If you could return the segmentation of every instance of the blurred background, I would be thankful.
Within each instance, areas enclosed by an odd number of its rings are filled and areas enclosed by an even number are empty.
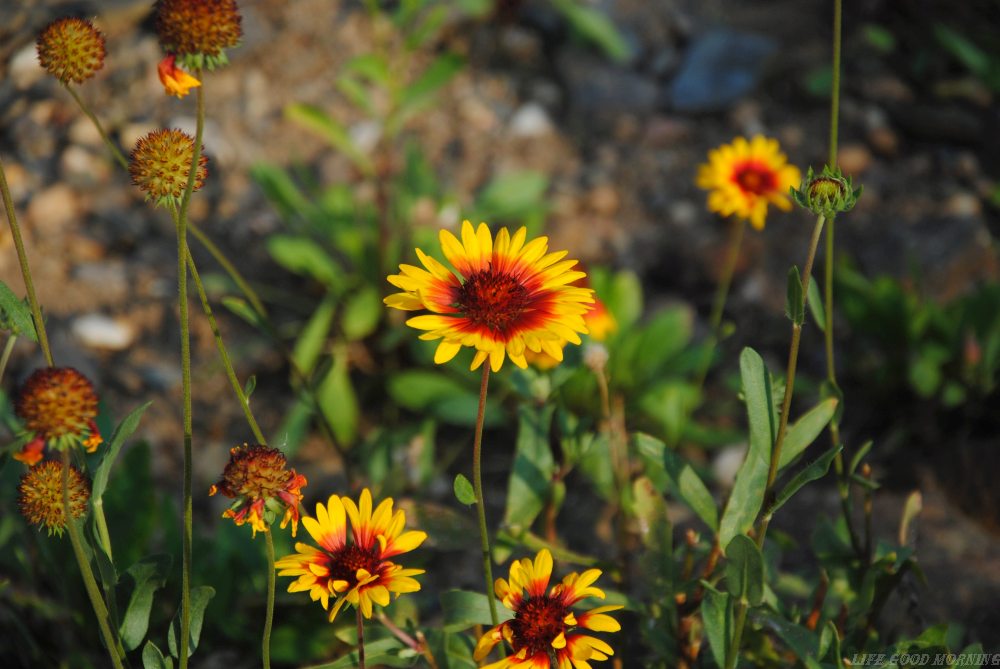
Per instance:
[[[259,292],[289,347],[338,291],[364,295],[349,304],[344,337],[322,348],[340,374],[328,392],[354,388],[323,408],[350,465],[404,499],[417,498],[451,519],[450,463],[463,467],[467,427],[452,425],[439,440],[441,464],[416,481],[403,475],[421,456],[416,430],[402,447],[383,452],[378,467],[349,447],[374,444],[385,396],[365,383],[387,343],[373,340],[382,285],[336,287],[314,257],[315,221],[385,206],[420,239],[443,226],[454,230],[463,217],[547,231],[552,245],[591,266],[635,273],[649,314],[665,306],[683,315],[694,339],[703,338],[726,248],[728,223],[709,213],[693,179],[708,150],[741,134],[775,136],[793,164],[821,168],[827,154],[832,3],[822,0],[465,0],[379,4],[385,13],[434,8],[434,23],[381,21],[360,3],[343,0],[241,0],[244,42],[229,54],[231,65],[206,75],[210,179],[192,204],[191,218],[224,249]],[[916,549],[928,585],[913,584],[889,620],[957,620],[990,651],[1000,643],[1000,497],[994,478],[1000,470],[1000,290],[996,236],[1000,233],[1000,41],[1000,2],[993,0],[846,1],[839,165],[865,188],[857,208],[837,221],[837,356],[846,402],[842,430],[849,445],[874,439],[877,533],[894,534],[905,495],[918,488],[924,496]],[[175,298],[176,245],[168,215],[149,206],[112,161],[88,120],[35,60],[34,37],[47,22],[64,14],[92,18],[108,39],[107,65],[79,90],[126,152],[145,133],[163,126],[194,130],[194,100],[165,97],[155,69],[162,55],[152,28],[149,1],[53,2],[22,0],[0,6],[0,147],[57,357],[93,377],[114,419],[152,398],[139,432],[148,445],[125,454],[136,479],[117,501],[125,508],[149,507],[147,521],[121,520],[123,533],[149,533],[148,518],[168,519],[180,491],[180,379]],[[807,213],[772,211],[763,232],[748,231],[725,316],[734,326],[707,385],[703,422],[721,430],[735,428],[736,357],[744,344],[760,350],[773,370],[782,370],[789,337],[783,311],[786,268],[803,262],[811,226]],[[263,428],[309,478],[307,506],[346,484],[345,458],[329,447],[292,391],[287,358],[223,296],[236,294],[202,247],[192,244],[241,378],[256,375],[253,405]],[[248,437],[203,318],[194,318],[196,492],[216,481],[232,446]],[[240,635],[254,629],[263,580],[247,533],[217,521],[225,502],[196,495],[195,510],[207,535],[218,522],[218,575],[246,565],[250,624],[237,611],[207,653],[212,662],[241,666]],[[59,637],[59,589],[48,577],[0,588],[0,624],[18,618],[70,646],[73,637]],[[699,443],[681,436],[681,447],[713,473],[716,491],[730,486],[735,443]],[[787,521],[836,513],[833,485],[806,492],[775,526],[807,535],[812,524]],[[807,326],[800,365],[804,397],[825,375],[821,332]],[[499,438],[486,464],[501,499],[513,445]],[[19,293],[22,285],[10,235],[0,233],[0,278]],[[21,379],[42,361],[32,345],[21,341],[11,362],[10,379]],[[462,542],[441,539],[424,560],[449,565],[463,554]],[[388,74],[368,71],[358,58],[377,51],[391,62]],[[377,260],[361,255],[338,264],[378,277]],[[455,572],[475,590],[479,569],[472,558]],[[31,560],[38,546],[20,546],[10,560]],[[9,526],[14,496],[4,493],[0,505]],[[232,584],[223,601],[240,602],[240,584]],[[9,462],[1,474],[6,487],[17,475]]]

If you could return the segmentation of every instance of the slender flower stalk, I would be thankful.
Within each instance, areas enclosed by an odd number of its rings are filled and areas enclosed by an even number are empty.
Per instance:
[[[73,98],[82,112],[86,115],[100,135],[111,154],[119,165],[127,171],[128,169],[128,159],[117,145],[112,140],[95,114],[79,95],[69,82],[62,82],[65,88]]]
[[[481,449],[490,366],[483,364],[473,449],[473,484],[475,493],[484,575],[486,585],[485,592],[489,605],[492,623],[495,627],[499,622],[495,599],[493,595],[492,556],[485,510],[481,471]]]
[[[719,343],[721,322],[729,291],[738,261],[747,221],[744,217],[733,221],[729,247],[723,271],[718,284],[709,321],[710,337],[696,380],[696,388],[699,393],[703,387],[715,350]]]
[[[270,642],[273,619],[276,574],[275,565],[275,554],[271,529],[265,531],[267,563],[267,592],[266,609],[264,629],[262,637],[262,663],[264,669],[270,669]]]
[[[365,669],[366,665],[365,658],[364,635],[363,618],[360,606],[356,611],[357,639],[357,643],[358,669]]]

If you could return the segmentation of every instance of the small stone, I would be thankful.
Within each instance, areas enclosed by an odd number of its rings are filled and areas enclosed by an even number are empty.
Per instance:
[[[15,202],[19,202],[23,200],[31,190],[36,179],[19,163],[9,162],[4,165],[5,174],[12,197]]]
[[[645,129],[642,145],[651,148],[668,148],[691,137],[692,133],[692,124],[682,118],[656,115],[649,120]]]
[[[689,228],[693,226],[698,222],[700,210],[699,206],[688,200],[677,200],[672,203],[669,208],[668,217],[673,224],[683,228]]]
[[[22,90],[27,88],[40,79],[46,74],[38,60],[35,43],[31,42],[14,55],[9,64],[8,75],[13,82],[16,88]]]
[[[86,117],[86,116],[82,116],[70,125],[68,134],[70,141],[75,144],[93,147],[100,147],[103,143],[103,139],[94,124]]]
[[[92,186],[103,182],[109,177],[110,167],[106,161],[94,155],[92,151],[81,146],[74,145],[67,148],[63,153],[60,160],[60,167],[70,182],[79,186]]]
[[[872,129],[868,134],[868,140],[876,152],[885,156],[892,156],[897,153],[899,146],[899,137],[892,129],[887,126],[883,126]]]
[[[134,339],[134,333],[131,327],[127,324],[102,314],[92,313],[78,317],[74,320],[71,327],[72,333],[83,345],[93,348],[117,351],[123,350],[131,345]]]
[[[732,488],[737,474],[745,459],[747,451],[747,444],[740,444],[722,448],[716,458],[711,462],[711,467],[715,480],[720,487],[727,489]]]
[[[353,124],[349,129],[350,138],[355,147],[363,154],[371,154],[379,143],[383,133],[381,124],[374,120],[366,120]]]
[[[838,156],[838,164],[845,175],[859,175],[865,172],[871,165],[873,159],[870,151],[863,144],[849,144],[841,147]]]
[[[80,214],[80,203],[78,194],[69,186],[65,184],[56,184],[44,190],[30,200],[26,212],[28,218],[39,232],[45,234],[59,234]]]
[[[976,218],[982,215],[982,204],[979,198],[975,194],[967,192],[959,192],[952,195],[946,199],[942,207],[944,215],[960,218]]]
[[[913,91],[905,82],[893,76],[885,75],[865,78],[859,83],[866,98],[879,102],[886,102],[905,103],[912,102],[915,98]]]
[[[668,89],[670,101],[675,109],[685,112],[720,111],[754,90],[763,74],[765,63],[778,47],[777,43],[769,37],[758,34],[734,31],[726,28],[710,29],[695,39],[688,49],[678,73]]]
[[[511,118],[509,125],[509,131],[512,137],[524,137],[528,138],[544,136],[552,133],[553,125],[544,107],[536,102],[527,102],[517,109]]]
[[[613,216],[618,213],[620,206],[620,196],[615,188],[607,184],[603,184],[593,189],[588,196],[588,202],[594,213],[606,216]]]

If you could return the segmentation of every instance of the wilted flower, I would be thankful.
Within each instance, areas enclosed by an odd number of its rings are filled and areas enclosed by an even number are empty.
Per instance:
[[[186,188],[194,151],[194,139],[182,131],[175,129],[161,129],[150,133],[138,141],[130,156],[129,170],[133,183],[146,193],[148,199],[154,200],[157,205],[179,201]],[[197,191],[201,188],[207,175],[207,159],[202,152],[200,156],[193,189]]]
[[[292,469],[286,469],[287,460],[279,450],[260,445],[245,445],[232,448],[230,459],[224,470],[222,479],[210,488],[209,495],[214,495],[218,492],[236,500],[224,513],[223,517],[232,518],[238,527],[249,521],[255,535],[257,531],[268,531],[273,522],[281,515],[281,528],[292,522],[292,536],[296,535],[299,519],[299,505],[303,496],[301,490],[307,483],[306,478]]]
[[[235,0],[158,0],[155,7],[155,28],[162,46],[167,53],[174,54],[190,68],[200,68],[206,66],[210,68],[226,63],[225,49],[237,46],[242,35],[240,14]]]
[[[320,601],[332,622],[345,602],[355,605],[367,619],[372,616],[373,604],[385,607],[391,602],[390,592],[397,595],[418,591],[421,584],[411,577],[424,573],[422,569],[406,569],[388,559],[417,548],[426,538],[426,533],[419,531],[403,531],[406,516],[403,510],[393,511],[393,500],[387,497],[372,511],[372,498],[368,489],[363,489],[357,506],[349,497],[330,496],[327,505],[317,504],[315,518],[303,517],[302,524],[320,547],[316,548],[300,542],[295,545],[296,553],[282,558],[275,563],[279,576],[294,576],[298,578],[288,587],[288,592],[309,592],[312,601]],[[347,521],[349,517],[353,541],[347,542]],[[328,607],[331,597],[334,601],[333,608]]]
[[[475,231],[470,222],[464,221],[461,242],[450,231],[442,230],[439,235],[443,253],[455,271],[417,249],[417,256],[426,269],[410,265],[400,265],[401,274],[388,276],[389,282],[404,291],[384,298],[388,306],[404,310],[427,310],[433,313],[409,318],[407,325],[426,332],[419,337],[425,340],[441,339],[433,359],[439,364],[450,361],[464,345],[476,349],[471,369],[476,369],[488,358],[492,371],[499,371],[506,356],[521,369],[526,367],[525,351],[543,351],[561,362],[563,346],[568,342],[581,344],[579,333],[587,333],[584,317],[594,300],[592,289],[568,285],[586,275],[572,269],[578,261],[565,259],[566,251],[548,253],[546,236],[525,243],[527,230],[522,227],[512,237],[506,228],[501,229],[494,240],[486,223],[481,223]]]
[[[61,535],[66,525],[66,518],[62,492],[62,479],[63,467],[60,461],[51,460],[31,467],[21,478],[18,489],[19,493],[18,502],[21,513],[29,523],[47,528],[49,535],[56,534]],[[75,520],[85,515],[90,494],[89,484],[83,475],[71,465],[69,471],[68,489],[71,515]]]
[[[45,70],[65,84],[70,82],[81,83],[92,76],[103,67],[105,54],[105,38],[89,21],[76,18],[61,18],[51,23],[40,33],[36,43],[39,62]]]
[[[74,368],[50,368],[38,369],[27,379],[20,389],[14,411],[23,420],[25,429],[34,434],[32,439],[14,458],[31,466],[40,461],[45,445],[61,450],[79,445],[92,453],[103,442],[94,421],[98,412],[98,397],[91,382]]]
[[[176,66],[176,55],[170,54],[159,63],[157,68],[159,78],[165,89],[168,94],[179,98],[183,98],[189,93],[191,88],[200,87],[202,82]]]

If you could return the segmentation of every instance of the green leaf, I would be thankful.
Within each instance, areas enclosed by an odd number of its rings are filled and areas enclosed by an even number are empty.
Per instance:
[[[862,28],[864,36],[869,45],[884,54],[888,54],[895,50],[896,44],[896,39],[892,32],[882,25],[871,23],[867,23]]]
[[[120,634],[126,650],[133,650],[141,644],[147,633],[155,592],[165,585],[171,564],[170,555],[157,555],[144,558],[127,569],[126,573],[132,578],[134,584],[120,628]],[[144,658],[148,650],[144,649],[143,654]]]
[[[638,528],[640,536],[645,546],[652,551],[668,551],[670,547],[670,538],[671,526],[667,513],[665,501],[649,478],[644,476],[634,479],[632,486],[632,491],[634,514],[638,522]]]
[[[656,484],[656,475],[661,472],[671,492],[689,507],[713,532],[718,531],[718,510],[711,494],[696,472],[686,460],[673,451],[667,448],[663,442],[647,434],[637,433],[634,436],[634,447],[646,464],[646,471]]]
[[[443,617],[443,631],[451,633],[460,632],[477,625],[492,626],[490,610],[486,596],[482,593],[454,589],[443,592],[440,596],[440,601]],[[497,611],[502,621],[512,617],[512,613],[497,601]]]
[[[808,658],[820,659],[820,642],[819,635],[800,625],[790,622],[783,617],[767,611],[762,611],[753,618],[766,628],[770,628],[783,640],[799,659],[804,660]]]
[[[10,288],[4,282],[0,281],[0,324],[14,335],[19,336],[26,336],[33,341],[38,342],[37,334],[30,309],[24,300],[16,296]]]
[[[831,398],[822,401],[797,420],[794,424],[788,426],[782,450],[779,459],[779,471],[790,464],[809,447],[824,429],[833,417],[839,403],[837,399]]]
[[[412,411],[421,412],[444,399],[470,394],[469,389],[463,384],[451,377],[437,371],[417,370],[409,370],[394,375],[389,379],[388,390],[394,402]]]
[[[728,593],[722,593],[707,587],[701,606],[701,611],[705,632],[713,658],[718,667],[724,667],[726,651],[734,635],[733,610],[733,599]]]
[[[292,103],[285,108],[285,116],[305,128],[315,133],[327,141],[332,147],[346,155],[362,172],[369,176],[374,175],[375,171],[372,160],[355,146],[346,129],[337,121],[321,110],[316,107],[299,103]]]
[[[357,56],[348,61],[344,66],[345,71],[354,73],[376,84],[383,86],[388,85],[390,78],[389,65],[385,57],[372,53]]]
[[[432,103],[437,92],[449,82],[463,68],[465,63],[463,58],[456,54],[446,53],[436,58],[421,75],[418,79],[405,88],[401,97],[398,112],[397,128],[402,126],[405,121]]]
[[[456,475],[453,484],[454,494],[460,503],[470,506],[476,503],[476,498],[474,488],[472,484],[462,473]]]
[[[556,467],[549,443],[549,436],[555,405],[549,404],[542,407],[523,405],[519,408],[519,423],[514,462],[508,485],[507,503],[503,524],[515,530],[522,528],[528,529],[542,510],[551,492],[552,480]]]
[[[316,242],[306,237],[290,235],[271,235],[266,242],[268,250],[275,261],[289,271],[311,278],[322,283],[335,292],[340,293],[344,290],[344,272],[338,263]]]
[[[142,652],[142,660],[144,669],[173,669],[173,660],[169,656],[165,657],[156,645],[151,641],[147,641]]]
[[[475,208],[479,218],[495,221],[519,221],[545,206],[544,196],[549,186],[549,177],[541,172],[524,170],[503,173],[494,178],[478,196]]]
[[[851,459],[847,472],[850,475],[854,474],[864,458],[871,450],[874,442],[872,440],[868,440],[858,450]]]
[[[224,296],[221,300],[222,304],[233,313],[259,330],[266,331],[265,325],[261,320],[259,316],[244,298],[232,296]]]
[[[112,434],[103,458],[95,473],[91,491],[91,498],[94,503],[100,500],[107,486],[111,469],[126,440],[134,433],[138,426],[144,412],[152,403],[146,402],[132,411],[121,421]]]
[[[560,11],[575,32],[601,49],[607,57],[617,62],[625,62],[631,54],[631,50],[627,42],[612,21],[598,10],[574,0],[552,0],[552,4]]]
[[[740,357],[741,376],[749,422],[749,447],[745,461],[737,473],[733,489],[720,523],[719,544],[726,546],[738,535],[744,534],[752,526],[761,507],[768,474],[770,455],[774,441],[774,410],[770,377],[762,359],[753,349],[745,348]]]
[[[738,534],[727,546],[725,552],[727,560],[725,571],[727,588],[732,595],[752,606],[757,606],[762,603],[764,595],[764,570],[763,561],[760,551],[754,541],[744,534]]]
[[[610,282],[606,303],[608,308],[616,319],[620,330],[630,327],[641,317],[643,306],[643,293],[640,280],[634,272],[628,271],[621,271],[614,274]]]
[[[205,611],[216,590],[209,586],[196,586],[191,589],[190,596],[190,621],[188,651],[188,658],[197,650],[204,619]],[[179,610],[169,626],[168,637],[168,645],[171,655],[179,659],[178,642],[180,623],[180,612]]]
[[[799,490],[806,484],[822,477],[826,474],[833,459],[843,449],[843,445],[839,445],[828,450],[815,461],[798,473],[781,491],[765,514],[770,517]]]
[[[352,444],[356,438],[360,412],[356,395],[350,378],[348,366],[348,352],[346,346],[337,346],[334,351],[332,365],[317,389],[317,400],[319,407],[334,433],[335,438],[345,446]]]
[[[318,305],[296,341],[292,353],[292,362],[307,375],[312,372],[325,346],[332,324],[336,306],[335,298],[329,293],[326,298]]]
[[[291,177],[284,169],[264,163],[259,163],[251,166],[251,175],[261,188],[267,198],[285,220],[290,221],[313,209],[313,205],[302,192]]]
[[[247,380],[244,386],[243,390],[245,397],[249,400],[253,393],[256,388],[257,383],[257,379],[256,375],[250,375]]]
[[[365,643],[365,658],[367,666],[408,667],[413,665],[419,657],[418,653],[406,647],[398,640],[394,638],[387,638]],[[359,666],[358,652],[355,650],[332,662],[319,665],[313,665],[304,669],[352,669]]]
[[[372,333],[377,326],[383,310],[383,304],[378,290],[372,286],[364,286],[355,293],[347,300],[341,322],[345,336],[350,341],[360,340]]]
[[[934,33],[938,43],[971,72],[977,76],[984,77],[989,73],[991,65],[991,57],[978,46],[956,31],[938,22],[934,27]]]
[[[801,277],[797,266],[793,266],[788,270],[787,281],[787,289],[785,311],[787,317],[795,324],[801,326],[804,320],[804,310],[802,284]]]

